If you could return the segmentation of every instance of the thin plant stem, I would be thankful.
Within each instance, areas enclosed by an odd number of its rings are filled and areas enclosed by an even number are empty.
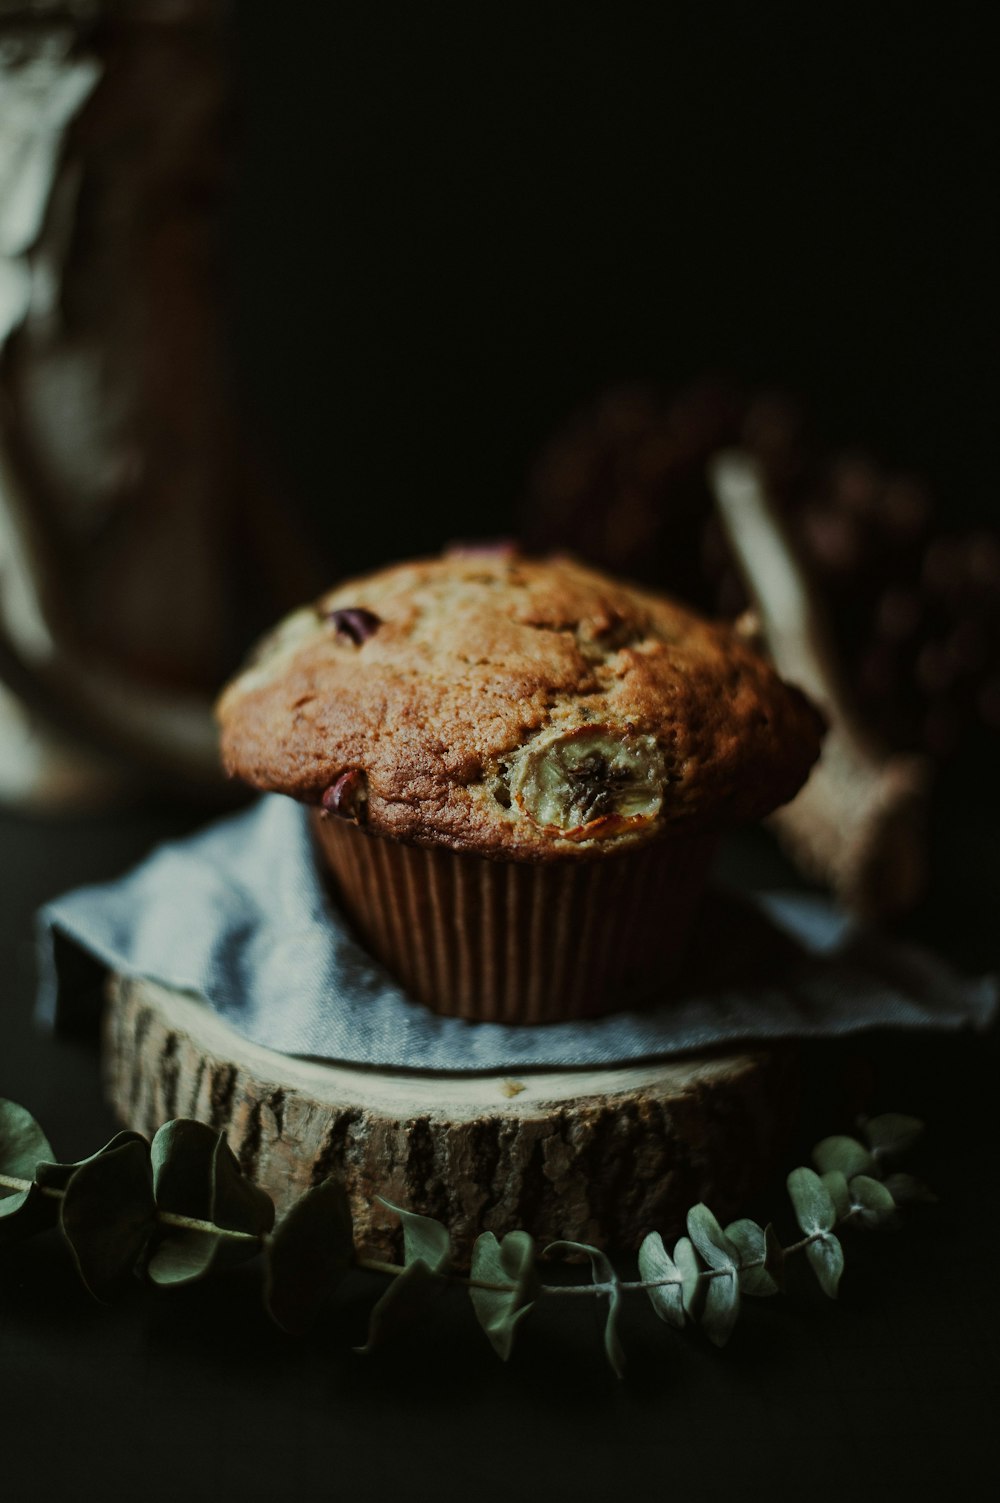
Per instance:
[[[547,1297],[610,1295],[614,1286],[623,1293],[644,1292],[657,1288],[682,1286],[682,1277],[669,1277],[657,1280],[620,1281],[617,1286],[604,1282],[581,1283],[562,1285],[542,1285],[539,1293]],[[161,1224],[178,1229],[207,1233],[231,1240],[260,1243],[264,1240],[258,1234],[221,1227],[212,1222],[172,1212],[157,1210],[156,1217]],[[355,1258],[355,1267],[395,1278],[406,1272],[405,1266],[370,1258]],[[478,1280],[458,1274],[446,1274],[448,1281],[488,1292],[509,1293],[513,1286]],[[782,1250],[785,1257],[799,1252],[829,1233],[821,1231],[809,1234]],[[34,1182],[17,1177],[0,1174],[0,1187],[16,1192],[29,1190]],[[715,1269],[707,1268],[699,1271],[699,1277],[709,1279],[732,1274],[729,1268]],[[38,1186],[42,1194],[53,1199],[62,1199],[65,1192],[56,1186]],[[853,1207],[830,1230],[836,1230],[855,1217],[857,1208]],[[741,1266],[738,1271],[745,1272],[765,1266],[765,1259]]]
[[[156,1213],[157,1220],[165,1225],[181,1229],[210,1233],[227,1239],[260,1242],[260,1237],[256,1234],[222,1227],[212,1222],[158,1209]],[[16,1192],[29,1190],[34,1182],[16,1177],[0,1174],[0,1187]],[[42,1195],[55,1200],[61,1200],[65,1193],[63,1189],[53,1186],[36,1186]]]

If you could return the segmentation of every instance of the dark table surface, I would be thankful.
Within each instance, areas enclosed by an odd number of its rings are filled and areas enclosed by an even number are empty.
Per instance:
[[[0,1263],[0,1391],[5,1437],[0,1493],[15,1503],[70,1494],[111,1499],[337,1497],[618,1498],[644,1493],[719,1498],[771,1488],[775,1496],[933,1497],[967,1488],[995,1472],[997,1375],[996,1037],[876,1036],[808,1052],[799,1141],[751,1214],[783,1213],[783,1175],[820,1135],[849,1128],[852,1105],[864,1095],[872,1108],[923,1116],[928,1132],[913,1164],[941,1195],[938,1205],[913,1212],[901,1232],[850,1237],[840,1299],[829,1303],[803,1278],[788,1296],[751,1303],[729,1347],[720,1354],[694,1332],[676,1333],[657,1323],[641,1295],[627,1301],[623,1334],[630,1364],[621,1384],[604,1364],[596,1313],[574,1300],[536,1312],[507,1367],[492,1355],[460,1291],[445,1294],[432,1317],[368,1360],[353,1356],[379,1277],[354,1274],[310,1336],[289,1338],[270,1325],[260,1307],[255,1264],[172,1293],[136,1287],[113,1307],[94,1304],[78,1284],[56,1232],[4,1249]],[[158,840],[195,826],[205,813],[179,806],[53,823],[0,813],[0,1091],[34,1112],[61,1158],[81,1158],[116,1128],[102,1100],[96,1044],[42,1035],[31,1022],[35,971],[32,915],[44,899],[77,884],[117,874]],[[952,792],[935,815],[933,891],[905,929],[970,971],[992,968],[996,953],[997,825]],[[754,886],[790,881],[789,871],[763,835],[748,836],[725,854],[727,874]]]

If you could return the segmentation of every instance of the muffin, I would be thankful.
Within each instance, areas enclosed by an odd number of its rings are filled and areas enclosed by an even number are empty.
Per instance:
[[[258,789],[285,793],[310,807],[319,859],[360,938],[413,996],[438,1012],[477,1021],[547,1022],[635,1006],[670,981],[701,896],[719,831],[766,814],[796,794],[818,754],[823,725],[817,710],[726,626],[708,622],[671,600],[604,575],[565,556],[533,560],[505,547],[462,550],[403,564],[345,583],[290,616],[267,636],[217,704],[225,769]]]

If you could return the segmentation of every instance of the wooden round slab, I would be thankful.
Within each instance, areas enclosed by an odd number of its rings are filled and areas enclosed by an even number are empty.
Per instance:
[[[798,1072],[795,1050],[787,1047],[710,1054],[596,1070],[531,1071],[512,1076],[393,1072],[314,1061],[279,1054],[245,1040],[196,999],[150,982],[113,977],[110,983],[104,1030],[105,1081],[110,1103],[123,1124],[149,1135],[171,1117],[192,1116],[226,1133],[247,1174],[268,1190],[280,1211],[312,1184],[333,1173],[343,1176],[351,1196],[358,1244],[369,1257],[394,1257],[399,1251],[398,1220],[375,1201],[376,1194],[448,1225],[460,1263],[481,1231],[525,1228],[542,1242],[563,1238],[634,1250],[648,1231],[679,1232],[689,1206],[703,1199],[723,1218],[739,1214],[783,1150],[797,1102]]]

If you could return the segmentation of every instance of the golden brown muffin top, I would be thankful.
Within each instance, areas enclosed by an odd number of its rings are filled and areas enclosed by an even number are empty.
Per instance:
[[[343,584],[291,615],[263,640],[247,667],[225,688],[218,705],[225,768],[260,790],[280,791],[391,837],[508,859],[603,856],[675,830],[710,830],[763,816],[796,794],[818,754],[823,721],[816,710],[724,625],[710,623],[671,600],[610,578],[567,557],[531,560],[510,549],[471,549],[395,566]]]

